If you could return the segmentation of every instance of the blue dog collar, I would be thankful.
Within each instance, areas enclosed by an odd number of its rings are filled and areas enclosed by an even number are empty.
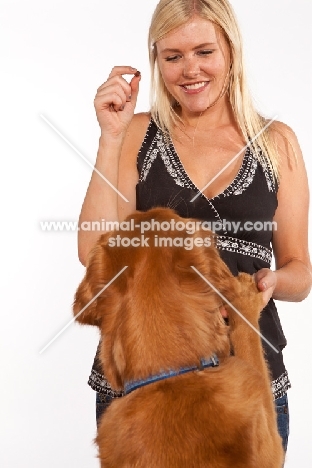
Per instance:
[[[139,388],[147,385],[153,383],[172,377],[187,373],[187,372],[198,371],[211,367],[215,367],[219,366],[219,361],[216,355],[214,353],[208,360],[204,358],[200,359],[200,364],[197,366],[193,366],[181,368],[177,370],[171,370],[154,375],[142,380],[132,381],[125,383],[124,388],[124,394],[126,395],[135,390]]]

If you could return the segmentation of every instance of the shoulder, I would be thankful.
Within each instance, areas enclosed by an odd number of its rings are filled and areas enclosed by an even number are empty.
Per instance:
[[[123,144],[121,154],[121,166],[136,167],[136,159],[146,134],[150,121],[151,117],[149,113],[139,113],[134,115],[128,128]]]
[[[118,200],[118,211],[120,219],[124,219],[136,209],[136,197],[135,188],[138,181],[137,158],[145,136],[150,120],[150,113],[139,113],[134,115],[128,127],[126,135],[124,139],[119,162],[118,183],[118,188],[123,195],[129,200],[129,203],[125,203],[119,196]]]
[[[276,120],[271,127],[271,137],[279,156],[279,177],[280,181],[279,188],[279,197],[284,196],[286,192],[291,192],[294,198],[294,191],[303,199],[305,195],[309,193],[307,173],[303,156],[296,134],[287,124]],[[291,186],[292,190],[288,190]]]
[[[127,133],[125,139],[125,143],[140,144],[143,140],[150,122],[151,117],[150,113],[145,113],[139,113],[134,115],[128,128]]]
[[[127,160],[131,159],[135,159],[139,151],[143,141],[149,125],[151,117],[149,113],[139,113],[134,115],[128,128],[123,144],[121,156],[122,160],[125,156]]]
[[[134,115],[131,122],[130,127],[137,128],[143,126],[147,127],[150,121],[151,117],[151,113],[149,112],[143,112],[135,114]]]
[[[302,154],[300,146],[296,135],[293,129],[283,122],[279,121],[274,121],[271,125],[270,129],[270,133],[274,146],[275,146],[279,156],[279,165],[281,170],[288,168],[289,170],[293,170],[298,164],[302,163]]]
[[[291,143],[297,142],[297,138],[295,133],[294,130],[285,123],[284,122],[275,120],[271,125],[270,127],[273,134],[276,142],[281,144],[282,142],[286,143],[288,141]]]

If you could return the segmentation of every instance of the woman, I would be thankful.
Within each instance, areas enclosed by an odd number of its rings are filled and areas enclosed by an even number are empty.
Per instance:
[[[292,130],[283,123],[266,121],[254,108],[246,84],[241,46],[241,40],[234,14],[227,0],[161,0],[157,6],[152,19],[149,35],[149,48],[152,73],[152,112],[133,115],[139,90],[140,74],[134,67],[114,67],[108,79],[98,90],[94,101],[101,132],[96,168],[119,192],[115,191],[94,171],[81,212],[80,222],[93,220],[120,221],[136,209],[146,210],[155,206],[171,206],[180,216],[221,223],[218,244],[222,257],[234,274],[243,271],[254,275],[259,290],[263,291],[264,303],[260,324],[263,335],[281,351],[286,343],[273,299],[301,302],[308,294],[311,286],[311,269],[307,244],[308,204],[308,188],[306,172],[298,142]],[[281,353],[277,353],[264,343],[264,347],[272,376],[272,389],[278,413],[278,425],[286,451],[288,436],[288,417],[287,394],[290,384]],[[113,392],[103,376],[97,358],[88,383],[97,391],[98,417],[112,397],[121,396]],[[79,235],[79,256],[83,265],[99,233],[80,230]],[[273,248],[276,270],[270,270]],[[129,84],[122,75],[133,75]],[[267,222],[277,229],[265,229]],[[239,228],[234,232],[234,223],[239,223]]]

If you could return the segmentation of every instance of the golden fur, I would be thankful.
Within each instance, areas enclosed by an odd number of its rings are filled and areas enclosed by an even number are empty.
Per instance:
[[[283,466],[284,453],[278,432],[269,376],[262,350],[260,337],[226,304],[230,326],[226,325],[220,314],[222,300],[191,267],[193,266],[258,329],[258,321],[262,307],[262,294],[258,292],[251,276],[243,273],[234,278],[220,258],[215,247],[200,246],[187,250],[183,247],[155,247],[151,241],[149,247],[111,247],[108,240],[118,235],[130,238],[141,237],[137,229],[130,232],[111,232],[101,236],[90,256],[85,276],[76,293],[73,312],[76,316],[126,265],[127,269],[76,319],[81,323],[95,325],[100,328],[102,339],[100,357],[105,374],[114,389],[122,389],[125,382],[146,378],[168,369],[175,369],[199,363],[201,357],[209,358],[215,352],[219,358],[220,366],[173,377],[148,385],[112,402],[102,417],[96,439],[102,468],[279,468]],[[142,213],[136,213],[130,216],[138,224],[152,219],[162,221],[174,220],[187,222],[168,209],[158,208]],[[198,229],[192,236],[185,232],[169,231],[162,233],[148,232],[144,234],[151,239],[155,236],[207,239],[212,234]],[[230,339],[235,355],[230,357]]]

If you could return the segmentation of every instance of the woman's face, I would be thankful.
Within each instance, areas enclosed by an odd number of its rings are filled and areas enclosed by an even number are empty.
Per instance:
[[[165,84],[169,92],[182,107],[182,114],[190,114],[203,112],[216,101],[223,91],[230,65],[230,52],[229,47],[225,39],[212,22],[203,19],[195,16],[184,25],[172,31],[156,43],[158,65]]]

